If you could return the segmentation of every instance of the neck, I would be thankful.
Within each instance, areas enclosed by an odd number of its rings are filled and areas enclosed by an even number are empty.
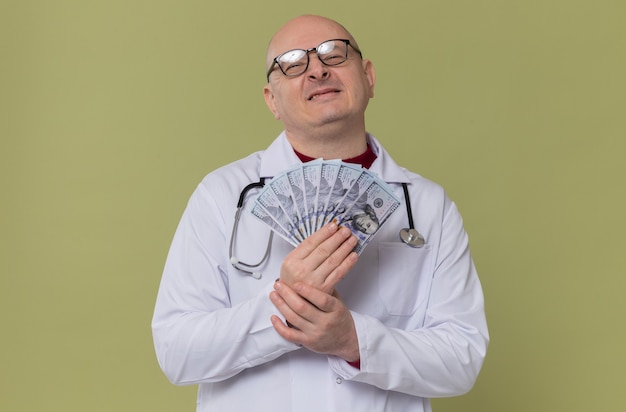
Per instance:
[[[365,128],[358,128],[350,130],[336,130],[330,131],[318,129],[312,134],[310,131],[305,134],[293,133],[293,131],[286,130],[286,137],[294,149],[300,153],[313,158],[336,159],[342,159],[355,157],[363,153],[367,150],[367,142]]]

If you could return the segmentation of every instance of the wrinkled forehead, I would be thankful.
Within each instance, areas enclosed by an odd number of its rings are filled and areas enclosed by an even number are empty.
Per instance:
[[[327,40],[340,38],[349,40],[354,44],[354,40],[350,34],[343,26],[332,20],[316,16],[304,16],[290,21],[286,24],[274,35],[269,44],[267,52],[267,61],[268,66],[276,56],[290,50],[297,49],[307,49],[316,47],[321,43]]]

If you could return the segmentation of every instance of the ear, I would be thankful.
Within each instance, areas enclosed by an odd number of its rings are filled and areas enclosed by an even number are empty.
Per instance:
[[[267,106],[274,116],[275,119],[279,121],[280,117],[275,101],[275,97],[274,93],[270,84],[269,83],[265,85],[263,90],[265,102]]]
[[[375,70],[372,62],[367,59],[363,59],[363,68],[369,87],[369,97],[372,98],[374,97],[374,88],[376,79]]]

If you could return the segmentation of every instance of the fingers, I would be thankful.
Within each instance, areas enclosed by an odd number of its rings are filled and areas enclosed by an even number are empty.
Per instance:
[[[313,305],[316,310],[312,313],[319,311],[327,313],[333,311],[338,300],[338,294],[334,293],[332,294],[326,293],[307,284],[300,282],[293,287],[292,293],[304,300],[307,303]],[[314,321],[313,316],[314,315],[304,316],[308,320]],[[276,286],[281,288],[280,282]]]
[[[284,338],[290,342],[300,344],[298,337],[298,330],[290,327],[286,326],[278,316],[273,315],[270,320],[275,330]]]
[[[309,236],[294,250],[293,255],[294,257],[302,259],[306,258],[309,254],[323,242],[329,238],[338,231],[338,226],[335,222],[331,222],[315,232]]]
[[[358,241],[349,229],[345,227],[339,227],[334,223],[329,223],[306,239],[285,258],[281,270],[280,279],[291,286],[298,281],[305,281],[328,292],[346,275],[348,271],[356,262],[356,254],[352,252]]]
[[[287,320],[295,325],[300,322],[297,318],[310,322],[316,322],[316,317],[320,311],[327,313],[332,311],[340,300],[337,293],[329,294],[303,283],[299,282],[292,288],[280,281],[276,281],[274,287],[275,291],[270,294],[271,300]]]
[[[290,342],[303,346],[315,352],[333,354],[346,359],[358,359],[359,355],[358,339],[350,311],[344,305],[337,293],[328,294],[301,282],[297,283],[293,289],[279,281],[275,285],[275,291],[271,292],[270,298],[274,304],[285,318],[286,324],[277,316],[272,316],[271,321],[277,333]]]
[[[358,258],[358,254],[352,251],[356,245],[357,239],[353,236],[349,238],[318,267],[314,273],[318,274],[323,279],[320,288],[323,292],[331,293],[337,284],[346,276],[349,271],[356,263]]]
[[[297,259],[307,259],[311,266],[317,267],[323,262],[341,245],[353,235],[347,227],[339,227],[336,223],[331,222],[320,229],[304,240],[294,251],[293,257]]]
[[[286,320],[287,326],[277,316],[272,316],[271,320],[274,327],[279,333],[282,336],[288,340],[295,343],[300,343],[297,339],[298,335],[295,331],[301,331],[301,329],[306,327],[309,322],[303,315],[306,311],[308,306],[312,308],[311,304],[301,297],[290,288],[280,282],[275,282],[275,291],[270,292],[270,299]]]
[[[302,283],[298,282],[294,288],[292,288],[277,280],[274,286],[275,291],[270,294],[270,298],[273,303],[281,313],[289,324],[300,330],[306,330],[309,324],[315,322],[319,316],[320,311],[327,312],[332,309],[332,305],[330,301],[334,298],[330,295]]]

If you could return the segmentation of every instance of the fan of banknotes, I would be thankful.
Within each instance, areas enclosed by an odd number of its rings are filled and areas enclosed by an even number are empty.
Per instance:
[[[360,254],[381,226],[398,207],[400,202],[389,186],[375,174],[357,165],[342,162],[338,160],[318,160],[299,164],[279,174],[266,183],[254,202],[251,213],[271,227],[273,231],[295,246],[326,224],[332,221],[349,228],[358,239],[358,243],[354,250]]]

